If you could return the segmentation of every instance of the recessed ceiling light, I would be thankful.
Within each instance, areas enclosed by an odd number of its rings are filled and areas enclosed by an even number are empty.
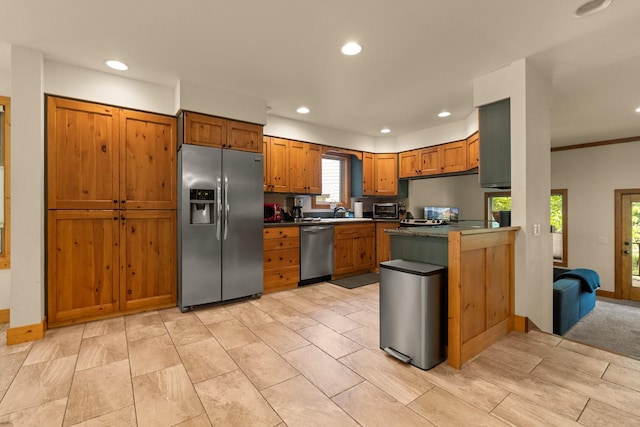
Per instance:
[[[386,134],[391,132],[392,131],[388,128],[384,128],[380,130],[380,133]]]
[[[635,112],[640,113],[640,107],[639,107],[635,109]]]
[[[582,17],[596,13],[601,11],[608,7],[611,4],[612,0],[592,0],[585,3],[576,9],[574,16],[577,17]]]
[[[450,116],[452,114],[448,111],[443,111],[439,113],[438,112],[438,117],[443,118]]]
[[[346,55],[350,56],[359,54],[362,50],[362,46],[355,42],[348,42],[342,47],[341,52],[345,55]]]
[[[105,64],[111,68],[120,71],[125,71],[129,69],[128,65],[120,61],[116,60],[109,60],[105,61]]]
[[[297,109],[296,111],[300,114],[306,114],[310,112],[309,108],[302,106],[298,108]]]

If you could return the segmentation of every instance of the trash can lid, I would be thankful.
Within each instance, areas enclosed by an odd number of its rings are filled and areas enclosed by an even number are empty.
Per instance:
[[[424,263],[399,259],[392,260],[380,263],[380,268],[386,268],[392,270],[423,276],[427,276],[440,273],[446,269],[446,267],[438,265]]]

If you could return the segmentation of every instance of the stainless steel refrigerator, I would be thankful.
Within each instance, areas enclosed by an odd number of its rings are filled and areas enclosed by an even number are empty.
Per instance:
[[[178,306],[182,312],[199,305],[262,294],[263,287],[263,154],[183,144],[178,154],[179,203],[178,216]]]

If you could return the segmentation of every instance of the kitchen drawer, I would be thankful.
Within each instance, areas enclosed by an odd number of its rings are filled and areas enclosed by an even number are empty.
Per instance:
[[[291,248],[293,249],[274,250],[264,251],[264,270],[287,267],[292,266],[298,266],[300,261],[299,255],[299,248]]]
[[[283,249],[299,248],[300,244],[299,241],[299,237],[285,237],[287,238],[271,239],[264,239],[264,251],[267,251]]]
[[[294,284],[296,287],[300,277],[300,270],[299,266],[293,266],[291,267],[287,267],[264,271],[264,285],[265,291],[269,288],[280,287],[289,284]]]
[[[369,224],[362,224],[344,225],[334,226],[334,238],[338,239],[342,238],[363,237],[375,237],[375,227],[373,223]]]
[[[300,233],[299,227],[295,226],[291,226],[289,227],[265,227],[263,230],[263,235],[264,239],[273,239],[282,238],[299,237]]]

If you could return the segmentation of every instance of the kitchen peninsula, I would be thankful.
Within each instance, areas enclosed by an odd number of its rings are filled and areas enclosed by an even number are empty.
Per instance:
[[[514,329],[515,316],[514,291],[514,254],[515,234],[521,227],[487,228],[482,221],[461,221],[458,225],[391,229],[385,231],[391,237],[391,258],[421,262],[446,266],[448,279],[448,364],[459,370],[463,364]]]

